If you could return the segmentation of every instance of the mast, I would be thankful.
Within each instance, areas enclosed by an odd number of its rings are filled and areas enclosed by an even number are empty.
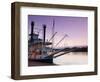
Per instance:
[[[55,24],[55,20],[53,18],[53,22],[52,33],[52,37],[54,34],[54,30]],[[52,51],[53,53],[54,43],[54,38],[52,38]]]

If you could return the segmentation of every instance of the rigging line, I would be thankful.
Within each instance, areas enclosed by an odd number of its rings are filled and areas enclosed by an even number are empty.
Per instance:
[[[55,32],[52,37],[51,37],[49,41],[51,41],[57,33],[58,32]]]
[[[59,43],[65,39],[65,37],[69,36],[66,34],[55,46],[55,48],[58,44],[59,46]]]

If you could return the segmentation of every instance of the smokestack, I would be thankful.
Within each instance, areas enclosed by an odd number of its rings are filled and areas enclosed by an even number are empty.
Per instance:
[[[45,44],[45,40],[46,36],[45,38],[46,34],[46,25],[43,25],[43,44]]]
[[[32,20],[31,25],[31,42],[33,40],[34,28],[34,22]]]

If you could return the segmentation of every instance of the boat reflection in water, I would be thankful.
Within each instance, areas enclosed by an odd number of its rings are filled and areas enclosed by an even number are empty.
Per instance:
[[[88,55],[87,54],[89,53],[85,52],[73,52],[66,54],[56,58],[53,60],[54,63],[60,65],[81,65],[88,64]]]

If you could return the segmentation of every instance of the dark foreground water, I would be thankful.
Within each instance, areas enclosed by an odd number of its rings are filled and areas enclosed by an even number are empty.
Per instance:
[[[89,53],[85,52],[72,52],[67,54],[66,54],[56,58],[55,57],[53,61],[55,64],[64,65],[77,65],[88,64],[88,55],[87,54]]]

